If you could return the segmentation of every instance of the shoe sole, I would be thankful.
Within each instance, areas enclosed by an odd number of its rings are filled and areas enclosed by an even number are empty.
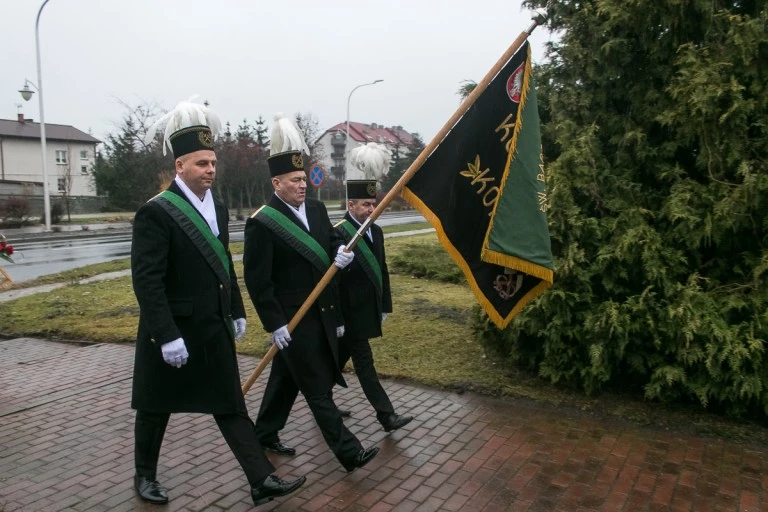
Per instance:
[[[135,489],[136,494],[139,498],[141,500],[144,502],[154,505],[163,505],[168,503],[169,502],[169,498],[162,499],[156,500],[150,499],[143,496],[141,494],[136,486],[134,486],[134,491]]]
[[[347,473],[351,473],[352,472],[356,469],[361,468],[365,466],[373,460],[378,455],[379,451],[378,449],[375,454],[369,459],[359,466],[353,466],[349,467],[347,466],[342,464],[342,465]]]
[[[390,429],[384,428],[384,431],[388,433],[391,432],[395,431],[407,425],[414,420],[413,419],[412,417],[411,419],[401,425],[398,426]]]
[[[137,496],[144,502],[155,505],[163,505],[168,503],[170,499],[166,498],[165,500],[154,500],[146,498],[142,496],[137,492]]]
[[[254,506],[259,506],[267,503],[273,500],[278,497],[282,497],[294,492],[300,488],[306,481],[305,476],[302,481],[295,487],[282,493],[259,499],[254,501]]]
[[[256,501],[254,501],[254,506],[259,506],[267,503],[273,500],[275,498],[273,497],[265,497],[267,498],[263,498]]]
[[[268,447],[262,446],[262,450],[279,455],[288,456],[294,456],[297,452],[294,450],[290,452],[276,450],[272,448]]]

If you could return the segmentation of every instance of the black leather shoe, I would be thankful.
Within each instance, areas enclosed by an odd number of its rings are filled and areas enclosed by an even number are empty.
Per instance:
[[[379,451],[379,447],[373,447],[366,449],[361,449],[351,460],[342,461],[343,466],[347,472],[352,472],[354,469],[363,467],[377,455]]]
[[[346,418],[351,417],[351,413],[349,410],[339,409],[340,413],[343,418]]]
[[[272,442],[261,442],[263,449],[282,455],[287,455],[291,456],[295,455],[296,451],[295,449],[282,443],[280,440]]]
[[[386,432],[390,432],[398,429],[408,424],[413,420],[413,416],[404,416],[398,415],[393,413],[387,416],[380,420],[383,427]]]
[[[288,482],[279,478],[274,475],[269,475],[260,486],[254,487],[251,490],[252,499],[255,506],[261,505],[267,503],[277,497],[284,496],[291,493],[303,485],[307,478],[303,476],[291,482]]]
[[[147,502],[155,504],[164,504],[168,503],[167,490],[159,484],[156,480],[152,480],[136,475],[134,477],[134,486],[140,497]]]

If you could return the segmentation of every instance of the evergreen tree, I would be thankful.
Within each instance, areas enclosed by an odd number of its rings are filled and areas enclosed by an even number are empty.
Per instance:
[[[413,133],[411,142],[406,147],[396,146],[392,152],[390,163],[390,169],[382,184],[382,188],[384,192],[388,192],[398,181],[425,148],[425,144],[418,133]]]
[[[234,187],[228,184],[232,180],[229,170],[233,165],[232,158],[235,141],[231,128],[230,122],[228,120],[225,124],[224,133],[215,140],[215,149],[217,158],[216,173],[216,179],[212,191],[215,197],[229,207],[234,204],[233,197]]]
[[[263,117],[259,116],[254,126],[254,140],[256,149],[255,154],[254,168],[250,177],[256,202],[250,206],[257,207],[268,202],[273,192],[267,160],[269,153],[269,147],[270,143],[269,134],[269,130]]]
[[[649,399],[695,401],[737,413],[768,412],[768,281],[768,97],[766,91],[768,52],[768,12],[765,1],[710,0],[657,2],[649,0],[586,0],[582,2],[527,0],[528,7],[549,6],[550,28],[562,37],[548,48],[548,61],[537,69],[544,156],[551,202],[550,227],[556,263],[554,287],[526,309],[502,335],[485,325],[484,338],[499,344],[515,360],[554,382],[566,383],[591,392],[608,386],[638,389]]]
[[[476,81],[466,79],[461,82],[461,86],[457,89],[456,93],[460,98],[462,102],[474,91],[477,86]]]
[[[161,146],[157,144],[147,147],[143,142],[150,119],[154,114],[151,107],[139,106],[134,108],[129,107],[129,112],[125,115],[117,133],[108,135],[103,149],[97,156],[92,173],[98,194],[109,196],[109,209],[122,210],[134,210],[162,190],[164,183],[169,183],[174,174],[172,159],[163,157]]]

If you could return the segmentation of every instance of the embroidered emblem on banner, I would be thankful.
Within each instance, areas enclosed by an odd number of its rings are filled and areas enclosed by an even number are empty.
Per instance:
[[[504,268],[504,274],[496,276],[493,285],[500,298],[504,300],[508,300],[514,296],[519,291],[523,284],[524,274],[516,270],[508,268]]]
[[[507,81],[506,88],[509,98],[514,102],[519,104],[522,95],[524,72],[524,62],[511,74]]]

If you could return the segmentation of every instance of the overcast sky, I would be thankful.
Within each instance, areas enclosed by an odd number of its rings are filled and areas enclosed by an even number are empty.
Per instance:
[[[286,0],[269,2],[238,0],[50,0],[41,14],[40,35],[46,123],[70,124],[99,138],[115,130],[126,110],[119,101],[134,105],[151,101],[166,109],[196,93],[207,99],[220,118],[237,126],[245,117],[251,122],[261,114],[270,124],[274,113],[313,112],[323,130],[346,119],[347,96],[356,85],[382,78],[382,83],[356,90],[351,99],[351,121],[401,126],[430,140],[458,106],[456,91],[464,79],[479,80],[530,22],[530,12],[521,8],[519,0],[456,0],[322,1]],[[35,17],[43,0],[0,0],[0,49],[0,118],[15,120],[19,103],[25,116],[40,121],[37,94],[27,103],[17,94],[25,78],[37,83],[35,52]],[[540,26],[530,38],[535,63],[544,59],[544,45],[552,36]]]

